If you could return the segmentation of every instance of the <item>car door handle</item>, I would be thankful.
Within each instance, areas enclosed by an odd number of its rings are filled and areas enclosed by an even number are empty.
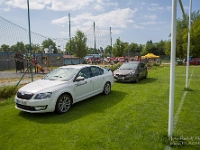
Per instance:
[[[83,81],[85,82],[77,83],[76,82],[75,86],[80,86],[88,83],[86,82],[88,81]]]

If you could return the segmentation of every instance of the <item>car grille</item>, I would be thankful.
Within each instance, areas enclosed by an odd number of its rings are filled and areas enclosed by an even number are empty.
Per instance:
[[[116,74],[117,77],[126,77],[127,75]]]
[[[17,103],[16,104],[17,107],[25,110],[36,111],[34,107],[27,106],[21,105]]]
[[[28,100],[31,99],[34,94],[22,94],[22,92],[17,92],[17,97],[19,98]]]

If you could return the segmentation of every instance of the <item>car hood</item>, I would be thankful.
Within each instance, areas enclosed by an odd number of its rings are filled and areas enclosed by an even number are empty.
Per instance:
[[[48,80],[44,80],[40,79],[42,80],[38,80],[30,83],[26,85],[19,89],[21,90],[18,91],[24,91],[32,93],[37,93],[35,92],[41,91],[46,89],[51,88],[55,86],[59,85],[63,83],[66,83],[66,81],[56,81]]]
[[[115,74],[125,75],[128,74],[132,72],[135,72],[135,70],[119,70],[121,69],[114,71],[114,75]]]

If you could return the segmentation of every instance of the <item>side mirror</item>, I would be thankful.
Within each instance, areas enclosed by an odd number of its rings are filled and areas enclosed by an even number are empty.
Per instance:
[[[83,81],[84,79],[84,77],[80,76],[76,78],[75,81]]]

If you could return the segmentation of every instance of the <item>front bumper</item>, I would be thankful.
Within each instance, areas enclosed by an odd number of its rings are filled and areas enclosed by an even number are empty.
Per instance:
[[[136,80],[136,76],[114,76],[114,80],[116,81],[123,82],[134,82]]]
[[[52,99],[53,99],[52,97],[47,99],[36,100],[32,99],[29,100],[21,99],[16,96],[15,97],[15,104],[16,102],[15,108],[22,111],[33,113],[38,113],[49,112],[53,112],[55,108],[55,104]]]

